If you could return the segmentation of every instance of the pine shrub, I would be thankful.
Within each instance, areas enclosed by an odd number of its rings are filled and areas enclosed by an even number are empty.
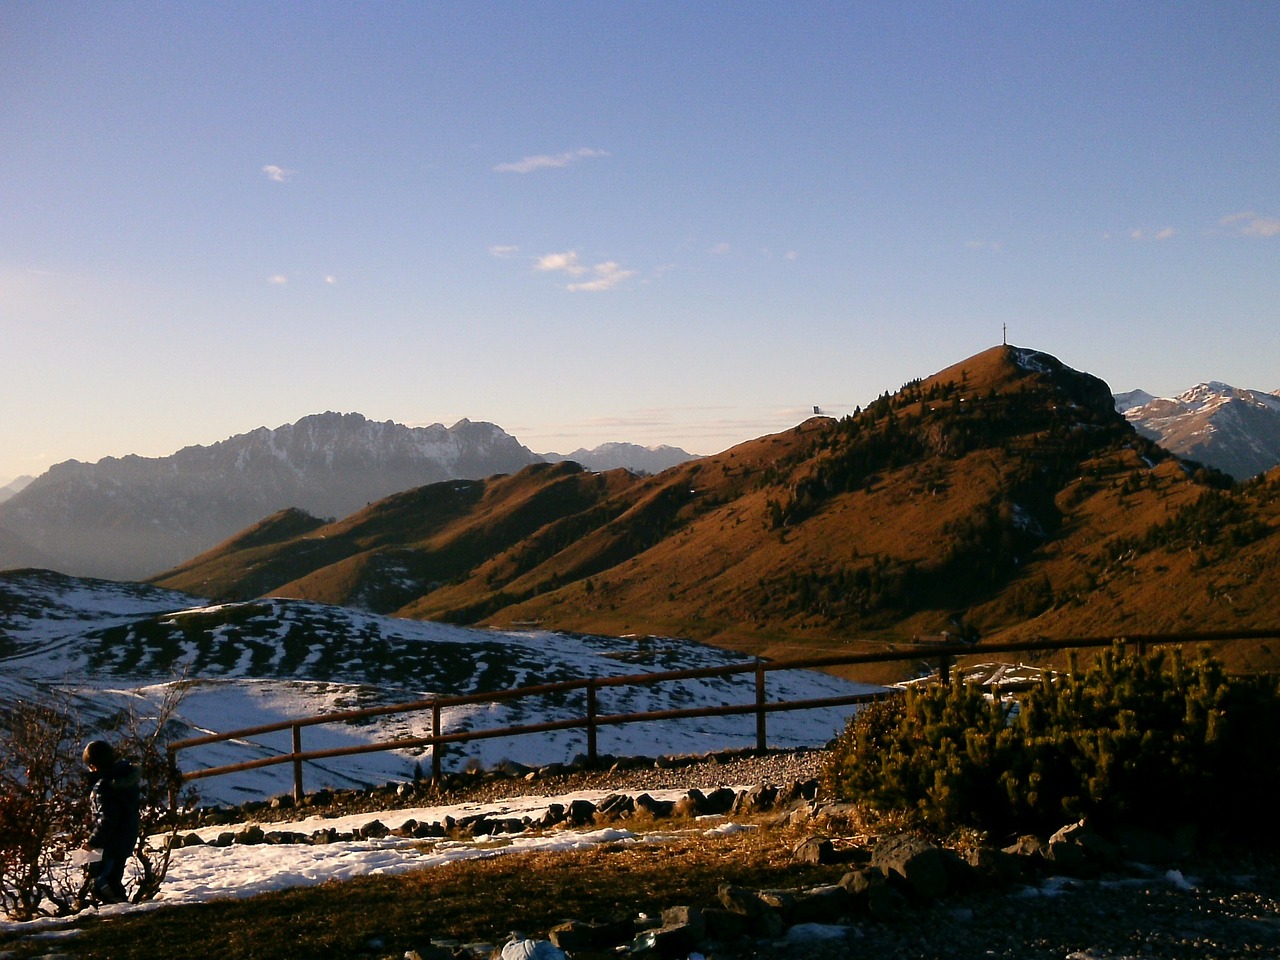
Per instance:
[[[830,793],[880,809],[911,812],[935,830],[974,827],[997,835],[1047,830],[1086,815],[1100,823],[1139,822],[1150,825],[1194,820],[1217,827],[1241,822],[1241,811],[1262,811],[1280,786],[1280,690],[1274,677],[1228,678],[1218,662],[1204,656],[1188,664],[1179,653],[1127,654],[1118,647],[1103,653],[1082,673],[1073,661],[1069,671],[1009,700],[996,700],[957,679],[948,686],[909,689],[902,698],[869,706],[852,719],[829,754],[824,780]]]

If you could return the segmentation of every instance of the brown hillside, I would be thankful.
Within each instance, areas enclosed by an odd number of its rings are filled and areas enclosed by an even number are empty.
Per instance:
[[[360,605],[405,616],[504,626],[532,623],[559,629],[686,636],[771,656],[854,649],[860,644],[939,634],[957,620],[989,637],[1062,636],[1280,625],[1280,602],[1273,575],[1280,550],[1279,476],[1236,488],[1214,472],[1193,471],[1141,437],[1115,412],[1107,384],[1033,351],[998,346],[879,400],[843,420],[818,419],[644,479],[626,473],[588,474],[571,464],[536,466],[510,477],[432,485],[379,502],[354,516],[283,541],[231,542],[156,582],[201,593],[198,582],[217,583],[227,596],[267,593]],[[1254,663],[1271,655],[1257,643],[1236,659]],[[276,583],[262,589],[264,571],[275,571]]]

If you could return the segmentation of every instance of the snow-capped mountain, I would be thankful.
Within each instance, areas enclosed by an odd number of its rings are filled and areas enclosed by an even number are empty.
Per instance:
[[[92,464],[70,461],[58,464],[0,505],[0,530],[43,555],[61,572],[129,580],[153,574],[200,553],[264,517],[291,506],[321,517],[340,517],[393,493],[446,479],[475,479],[518,471],[540,459],[496,425],[462,420],[448,428],[440,424],[413,428],[392,422],[373,422],[360,415],[329,412],[271,429],[263,427],[208,446],[189,446],[166,458],[107,458]]]
[[[655,474],[674,466],[700,458],[680,448],[667,445],[650,446],[646,447],[630,443],[612,442],[603,444],[592,449],[580,448],[568,454],[545,453],[540,456],[548,462],[575,461],[591,472],[601,472],[624,467],[636,473]]]
[[[1158,398],[1140,390],[1115,395],[1117,409],[1143,434],[1179,456],[1217,468],[1239,480],[1247,479],[1280,464],[1280,394],[1237,388],[1221,382],[1211,381],[1196,386],[1176,397]]]
[[[174,738],[240,729],[318,713],[422,700],[431,696],[492,692],[556,681],[701,668],[750,661],[751,657],[684,640],[649,637],[614,638],[543,631],[502,632],[367,615],[343,607],[275,599],[210,606],[198,598],[149,586],[75,578],[40,570],[0,573],[0,704],[53,688],[70,695],[89,733],[129,702],[159,700],[165,686],[182,678],[189,683]],[[625,755],[702,752],[754,744],[753,715],[603,726],[598,744],[601,752]],[[599,714],[625,714],[701,705],[750,704],[754,696],[754,673],[599,690]],[[445,769],[458,769],[470,761],[490,766],[508,758],[528,764],[566,762],[586,748],[581,728],[527,736],[476,740],[447,750]],[[580,690],[502,704],[464,705],[443,710],[445,733],[584,717],[586,705]],[[425,756],[419,748],[309,762],[304,776],[308,790],[407,779]],[[431,713],[427,711],[306,728],[303,749],[318,750],[431,734]],[[773,714],[767,727],[774,746],[819,746],[839,731],[851,706]],[[200,782],[203,798],[219,802],[269,796],[287,791],[292,775],[289,763]],[[281,754],[291,749],[288,731],[183,751],[179,764],[187,770]],[[768,675],[770,700],[800,700],[870,692],[869,686],[810,671],[781,671]]]

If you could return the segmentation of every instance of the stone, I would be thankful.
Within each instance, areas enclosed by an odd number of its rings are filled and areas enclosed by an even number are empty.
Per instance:
[[[829,864],[837,861],[834,845],[830,839],[819,837],[807,837],[799,842],[793,849],[792,856],[797,862],[812,864]]]
[[[882,839],[876,842],[872,849],[872,866],[878,869],[885,878],[900,885],[915,896],[923,900],[932,900],[943,896],[947,889],[947,876],[941,849],[931,842],[909,834],[897,834]]]
[[[558,947],[571,954],[591,950],[610,950],[616,946],[630,941],[635,935],[634,925],[629,921],[620,921],[607,923],[572,920],[553,927],[548,934],[549,940]]]
[[[644,793],[634,799],[634,811],[642,812],[656,819],[670,817],[675,805],[674,801],[654,799],[650,794]]]
[[[572,826],[580,826],[593,823],[596,812],[596,806],[589,801],[577,798],[570,803],[567,819]]]
[[[704,939],[706,935],[706,923],[702,912],[699,908],[690,906],[676,906],[662,910],[663,927],[688,926],[693,933],[695,942]]]
[[[834,924],[849,915],[853,907],[853,897],[849,890],[839,884],[816,887],[799,892],[795,896],[790,918],[791,924],[810,923]]]

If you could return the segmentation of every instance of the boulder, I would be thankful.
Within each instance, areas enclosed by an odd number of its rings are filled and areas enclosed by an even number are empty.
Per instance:
[[[799,842],[792,850],[793,859],[800,863],[817,864],[828,864],[836,862],[837,858],[834,845],[830,839],[819,837],[807,837]]]
[[[899,834],[886,837],[876,842],[872,849],[872,866],[879,870],[884,877],[922,900],[932,900],[945,895],[948,885],[947,874],[942,850],[935,844],[910,834]]]

